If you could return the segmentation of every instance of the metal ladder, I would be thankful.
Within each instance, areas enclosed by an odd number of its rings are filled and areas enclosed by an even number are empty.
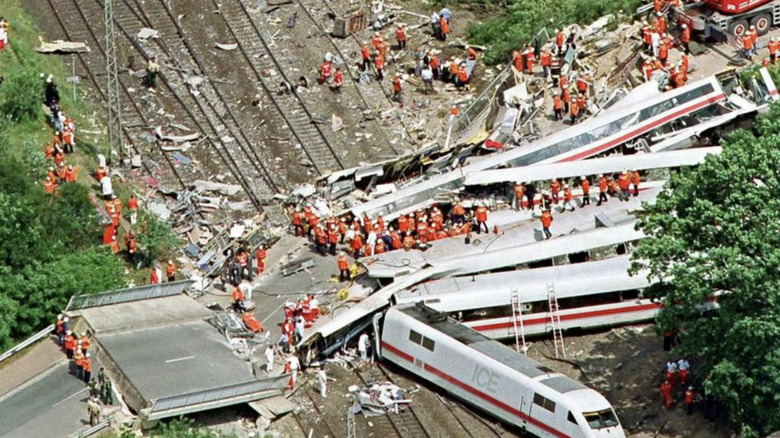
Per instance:
[[[524,328],[522,316],[522,303],[520,300],[519,294],[517,289],[512,289],[511,294],[512,318],[516,346],[516,350],[525,354],[527,354],[527,347],[524,334]]]
[[[554,284],[547,284],[547,291],[549,311],[550,319],[553,333],[556,358],[561,357],[566,357],[559,311],[558,305],[558,301],[555,295]]]

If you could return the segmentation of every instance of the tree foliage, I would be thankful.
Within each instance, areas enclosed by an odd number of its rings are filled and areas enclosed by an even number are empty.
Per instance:
[[[170,224],[161,220],[160,218],[146,210],[141,210],[139,214],[140,230],[139,243],[142,249],[142,254],[143,258],[142,263],[147,266],[168,256],[170,249],[179,245],[180,241]]]
[[[0,156],[0,306],[4,309],[0,314],[0,351],[10,347],[13,342],[39,330],[53,320],[54,315],[63,309],[72,295],[98,292],[122,287],[123,281],[123,264],[106,249],[98,246],[101,232],[94,207],[87,198],[89,188],[76,184],[63,185],[58,196],[45,195],[43,189],[32,182],[36,177],[29,167],[11,156]]]
[[[552,34],[553,30],[576,23],[583,27],[606,14],[622,11],[627,14],[631,14],[642,4],[642,0],[539,0],[534,2],[514,0],[509,3],[506,15],[480,23],[472,23],[467,30],[469,42],[488,46],[485,62],[494,63],[508,60],[513,50],[520,48],[522,44],[530,41],[543,27],[547,27],[548,33]]]
[[[663,282],[655,291],[664,293],[664,303],[676,303],[663,309],[658,321],[661,329],[679,329],[683,340],[682,351],[699,357],[703,362],[699,375],[711,374],[704,389],[725,403],[732,420],[744,430],[764,434],[780,428],[780,322],[780,106],[774,104],[768,115],[759,118],[754,125],[754,132],[736,131],[724,142],[723,154],[710,157],[697,168],[672,175],[668,188],[640,221],[640,226],[647,235],[634,253],[634,269],[649,268],[651,278]],[[701,304],[720,292],[720,310],[706,316],[701,314]]]
[[[168,422],[160,423],[160,425],[151,431],[151,437],[160,438],[235,438],[234,434],[219,434],[212,430],[196,426],[194,420],[183,417],[179,417]]]
[[[40,115],[41,101],[38,94],[30,90],[36,90],[41,88],[41,82],[31,70],[22,70],[20,71],[14,71],[6,77],[0,96],[0,114],[14,122],[22,122],[34,119]]]

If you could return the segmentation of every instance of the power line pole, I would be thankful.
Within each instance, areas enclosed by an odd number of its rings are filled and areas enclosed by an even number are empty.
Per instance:
[[[113,152],[119,153],[120,158],[120,163],[123,156],[122,136],[121,129],[122,123],[117,62],[116,49],[116,42],[114,28],[113,0],[104,0],[104,22],[106,39],[105,44],[108,111],[108,153],[107,160],[111,163]]]

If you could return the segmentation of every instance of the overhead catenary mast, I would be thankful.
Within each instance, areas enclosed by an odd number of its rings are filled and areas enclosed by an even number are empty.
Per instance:
[[[107,101],[107,112],[108,118],[107,122],[108,132],[108,153],[107,159],[110,164],[113,154],[117,153],[120,158],[123,156],[121,130],[122,123],[117,62],[116,49],[116,42],[114,28],[113,0],[104,0],[104,22],[106,39],[105,43],[107,90],[106,88]]]

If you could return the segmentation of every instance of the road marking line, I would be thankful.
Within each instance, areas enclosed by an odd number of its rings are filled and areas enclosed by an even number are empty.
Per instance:
[[[165,363],[171,363],[186,360],[192,359],[195,357],[193,356],[186,356],[188,357],[183,357],[175,359],[166,360]]]
[[[281,304],[274,309],[268,316],[261,321],[262,324],[265,324],[270,318],[274,316],[279,309],[283,308],[287,301],[288,300],[284,299]]]
[[[70,396],[53,405],[52,407],[54,408],[76,396],[81,393],[88,390],[88,388],[83,388]]]

